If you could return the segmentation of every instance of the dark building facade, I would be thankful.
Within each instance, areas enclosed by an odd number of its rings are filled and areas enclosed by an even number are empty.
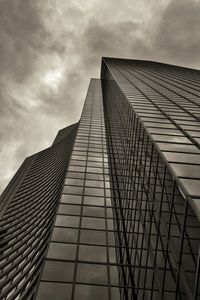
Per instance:
[[[91,79],[80,121],[59,131],[51,147],[26,159],[1,196],[0,233],[0,300],[11,299],[63,300],[94,299],[124,300],[135,299],[200,299],[199,281],[200,203],[200,97],[200,71],[155,62],[107,58],[103,58],[101,68],[101,80]]]

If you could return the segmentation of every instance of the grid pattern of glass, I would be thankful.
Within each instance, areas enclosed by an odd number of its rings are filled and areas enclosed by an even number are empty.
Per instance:
[[[36,289],[36,283],[38,280],[42,269],[42,265],[46,252],[55,214],[63,184],[67,165],[76,131],[76,125],[68,136],[53,146],[26,159],[22,166],[16,174],[11,182],[5,190],[1,197],[1,201],[4,205],[0,221],[0,300],[31,299]]]
[[[95,299],[120,299],[118,284],[118,268],[115,247],[115,230],[113,224],[114,215],[113,215],[110,191],[110,184],[108,168],[108,161],[106,141],[104,119],[103,106],[100,80],[91,79],[88,91],[74,145],[58,210],[43,272],[36,300],[48,300],[55,299],[58,294],[60,300],[72,299],[76,300]]]
[[[199,212],[200,191],[199,186],[200,155],[198,133],[199,125],[199,86],[197,81],[200,77],[199,72],[181,68],[154,63],[126,60],[104,58],[102,64],[102,81],[108,144],[109,163],[112,175],[111,179],[112,194],[118,226],[123,232],[117,241],[127,250],[119,256],[123,267],[119,268],[121,284],[125,286],[121,295],[122,299],[200,299],[199,282],[199,232],[200,226],[198,218]],[[127,289],[128,286],[134,287],[130,294]]]

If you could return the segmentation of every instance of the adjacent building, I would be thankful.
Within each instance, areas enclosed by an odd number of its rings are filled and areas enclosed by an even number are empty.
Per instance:
[[[52,146],[26,159],[1,196],[0,209],[0,300],[10,299],[65,300],[93,300],[178,299],[200,299],[199,269],[200,211],[200,71],[155,62],[109,58],[102,58],[101,79],[91,79],[80,121],[59,131]]]

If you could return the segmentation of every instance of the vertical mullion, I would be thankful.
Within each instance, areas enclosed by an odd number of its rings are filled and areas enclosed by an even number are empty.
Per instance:
[[[157,257],[158,249],[158,243],[160,236],[160,228],[162,215],[162,211],[163,197],[165,186],[166,167],[166,165],[165,164],[163,171],[163,176],[162,187],[160,203],[159,214],[158,225],[157,230],[156,243],[154,259],[153,268],[153,277],[152,281],[151,296],[151,300],[153,299],[154,285],[154,281],[156,274],[156,269],[155,271]]]
[[[146,264],[146,270],[145,275],[144,286],[146,286],[146,282],[148,266],[149,254],[151,246],[151,240],[150,242],[151,237],[151,233],[152,227],[154,216],[154,212],[155,198],[156,186],[158,171],[159,156],[157,153],[157,159],[156,161],[155,172],[152,167],[152,175],[156,176],[155,177],[153,191],[152,199],[152,203],[151,212],[149,210],[150,220],[150,225],[148,237],[147,246]],[[154,157],[153,158],[154,160]]]
[[[187,219],[188,205],[188,201],[186,198],[185,203],[185,210],[182,225],[181,240],[180,245],[179,256],[177,266],[176,283],[176,287],[175,291],[176,295],[176,299],[178,299],[179,286],[180,274],[180,269],[182,261],[182,255],[183,251],[184,239],[186,224]]]
[[[170,211],[169,224],[167,236],[167,243],[165,253],[164,271],[162,286],[162,297],[164,296],[164,292],[165,292],[164,288],[166,275],[167,262],[168,258],[168,254],[169,242],[171,229],[172,217],[173,207],[175,195],[175,190],[176,184],[174,180],[173,181],[173,185],[171,199],[170,207]]]

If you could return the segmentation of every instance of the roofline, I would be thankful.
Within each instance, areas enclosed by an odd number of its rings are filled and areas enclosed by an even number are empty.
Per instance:
[[[200,69],[197,69],[193,68],[180,65],[170,63],[159,61],[144,59],[137,59],[139,58],[134,59],[130,58],[116,57],[112,57],[102,56],[101,61],[102,64],[103,60],[115,59],[125,61],[131,61],[144,62],[148,62],[152,63],[165,65],[175,67],[177,67],[189,70],[198,71],[199,73]]]

